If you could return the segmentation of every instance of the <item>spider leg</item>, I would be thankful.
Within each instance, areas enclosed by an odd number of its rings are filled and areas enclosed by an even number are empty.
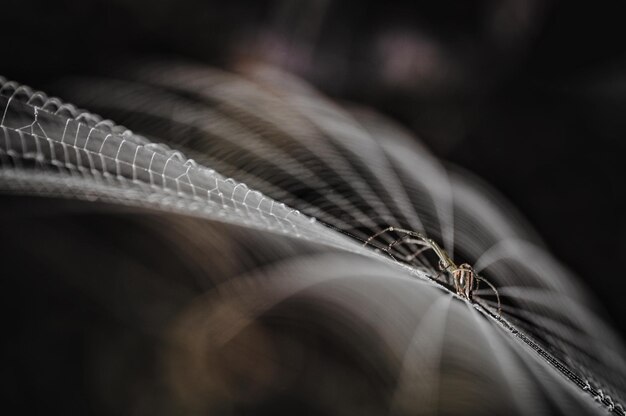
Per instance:
[[[405,235],[397,239],[388,245],[387,250],[391,251],[390,250],[397,245],[402,242],[422,246],[422,248],[414,252],[409,254],[403,255],[403,260],[408,263],[412,262],[416,257],[424,251],[432,247],[424,241],[420,239],[415,239],[413,235],[405,234]],[[428,260],[425,262],[420,259],[419,262],[424,266],[432,268],[432,266]]]
[[[394,228],[395,232],[400,232],[411,235],[425,242],[435,253],[439,259],[440,263],[440,268],[445,269],[449,271],[456,269],[457,267],[453,260],[449,256],[446,251],[439,246],[435,241],[418,232],[398,228]]]
[[[441,280],[439,280],[439,277],[443,274],[443,270],[439,270],[435,276],[432,278],[435,280],[441,282]],[[450,284],[448,279],[443,283]]]
[[[392,248],[396,245],[402,242],[423,246],[427,248],[431,248],[429,247],[431,246],[422,240],[418,239],[414,239],[413,236],[409,235],[405,235],[397,239],[388,245],[388,249]]]
[[[451,271],[456,269],[457,267],[453,261],[445,251],[433,240],[427,237],[422,233],[392,226],[389,226],[366,239],[363,245],[364,246],[371,244],[372,240],[388,232],[393,232],[405,234],[405,235],[391,242],[386,248],[381,248],[391,256],[390,252],[393,247],[408,239],[413,238],[410,243],[423,246],[427,248],[432,249],[439,259],[439,268],[442,270]],[[416,252],[408,254],[403,254],[403,258],[407,263],[412,261],[424,250],[419,250]],[[425,266],[434,269],[434,268],[426,258],[425,262],[419,261]],[[395,260],[394,256],[391,257]]]
[[[419,232],[395,227],[393,227],[393,230],[397,231],[397,232],[406,234],[420,239],[426,242],[430,241],[429,240],[426,236]]]
[[[475,277],[478,280],[480,280],[486,283],[492,290],[495,293],[497,301],[498,307],[497,306],[498,314],[499,315],[501,315],[501,303],[499,294],[497,290],[494,285],[487,280],[488,279],[483,278],[476,274]]]
[[[390,226],[369,237],[364,243],[363,246],[374,245],[370,242],[383,234],[394,231],[396,229],[392,226]],[[379,248],[390,256],[393,260],[397,262],[399,260],[391,253],[391,249],[400,239],[396,239],[386,247],[377,247]]]
[[[371,241],[383,234],[389,232],[396,230],[397,229],[392,226],[390,226],[380,231],[366,239],[363,245],[364,246],[368,246],[366,245],[371,244]]]
[[[365,240],[363,244],[363,247],[370,245],[374,246],[374,247],[382,250],[388,252],[389,248],[389,246],[386,251],[386,249],[382,247],[375,245],[372,241],[384,234],[390,232],[396,231],[399,229],[393,226],[390,226],[374,234]],[[408,253],[403,253],[403,255],[408,255]],[[401,251],[407,251],[405,250],[398,250]]]
[[[411,261],[413,260],[423,252],[429,249],[429,247],[422,247],[414,252],[414,253],[410,255],[405,258],[406,261]]]
[[[395,261],[398,262],[398,260],[392,253],[387,250],[383,250]]]
[[[374,234],[365,240],[363,246],[372,245],[372,241],[378,237],[386,233],[395,231],[401,233],[405,234],[405,235],[393,241],[385,248],[378,247],[391,256],[395,260],[397,261],[396,257],[390,254],[392,248],[404,240],[411,237],[416,237],[420,239],[419,241],[415,240],[412,242],[423,245],[427,245],[428,241],[424,236],[419,233],[404,229],[399,228],[392,226],[390,226]],[[418,255],[412,256],[412,253],[405,253],[401,255],[405,262],[410,262]],[[433,267],[429,264],[425,264],[421,262],[424,266],[429,267]]]
[[[432,240],[428,238],[423,234],[419,232],[395,227],[389,227],[398,233],[402,233],[410,237],[414,237],[414,239],[409,241],[411,244],[421,245],[434,251],[442,262],[444,260],[441,256],[441,250],[437,244]],[[424,250],[419,250],[412,254],[405,255],[405,262],[411,262]],[[435,269],[427,258],[425,261],[420,261],[421,264],[432,269]],[[389,249],[408,237],[403,236],[389,245]]]

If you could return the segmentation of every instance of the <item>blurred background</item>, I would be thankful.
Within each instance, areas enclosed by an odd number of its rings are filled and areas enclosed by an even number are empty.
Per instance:
[[[626,334],[626,307],[622,299],[623,280],[621,262],[626,256],[626,192],[623,185],[626,124],[626,32],[620,2],[588,2],[540,0],[378,2],[374,1],[334,2],[328,0],[274,1],[139,0],[57,1],[3,1],[0,73],[4,76],[63,97],[63,91],[53,89],[57,80],[68,76],[103,75],[114,70],[119,60],[172,57],[197,61],[232,70],[243,70],[251,63],[265,62],[298,74],[335,99],[375,108],[410,129],[442,159],[478,174],[508,198],[534,225],[552,252],[586,282],[605,307],[610,320]]]

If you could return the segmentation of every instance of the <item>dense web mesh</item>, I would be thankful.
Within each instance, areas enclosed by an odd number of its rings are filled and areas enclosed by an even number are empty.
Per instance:
[[[15,83],[0,79],[0,187],[5,191],[104,201],[159,210],[253,229],[270,239],[289,238],[324,246],[328,253],[316,260],[303,256],[272,266],[271,273],[253,269],[224,286],[222,293],[234,293],[251,311],[265,310],[279,299],[316,284],[326,284],[339,278],[356,280],[349,293],[362,293],[343,306],[373,327],[395,352],[398,382],[390,403],[400,414],[418,403],[424,410],[442,405],[426,398],[446,394],[456,364],[479,375],[474,381],[485,389],[467,390],[484,406],[494,397],[486,391],[498,385],[517,414],[536,414],[556,409],[561,413],[597,411],[592,399],[619,415],[625,412],[616,399],[626,386],[626,356],[620,340],[594,311],[594,304],[573,276],[549,255],[536,235],[512,208],[469,173],[445,167],[409,133],[380,116],[365,109],[339,107],[296,78],[267,67],[251,69],[245,77],[199,66],[158,62],[121,68],[119,79],[72,79],[61,85],[69,99],[116,119],[134,131]],[[389,225],[419,231],[440,242],[459,262],[467,261],[494,284],[503,300],[502,315],[498,315],[493,291],[486,287],[475,292],[475,301],[462,308],[446,277],[439,274],[431,255],[412,244],[393,244],[393,257],[413,259],[400,263],[362,243]],[[370,314],[373,301],[365,301],[373,284],[377,291],[391,292],[409,306],[383,305],[375,317]],[[373,243],[383,249],[402,236],[393,232],[381,234]],[[319,289],[315,296],[331,301],[334,291]],[[297,275],[298,280],[286,280],[284,276]]]

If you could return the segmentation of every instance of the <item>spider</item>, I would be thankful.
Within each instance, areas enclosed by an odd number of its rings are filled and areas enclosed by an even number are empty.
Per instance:
[[[423,248],[412,254],[400,257],[406,262],[411,262],[420,254],[425,250],[430,249],[434,251],[438,258],[438,264],[440,271],[449,273],[452,277],[457,294],[467,300],[472,301],[474,291],[478,289],[480,281],[485,282],[493,291],[497,300],[497,305],[498,315],[501,315],[501,304],[499,294],[495,286],[487,280],[476,273],[471,265],[464,263],[459,266],[453,261],[446,251],[442,248],[433,240],[418,232],[390,226],[375,234],[370,237],[364,242],[363,246],[371,245],[372,240],[385,233],[394,231],[404,235],[393,241],[383,250],[395,260],[397,260],[395,256],[391,254],[390,250],[395,246],[403,242],[422,246]]]

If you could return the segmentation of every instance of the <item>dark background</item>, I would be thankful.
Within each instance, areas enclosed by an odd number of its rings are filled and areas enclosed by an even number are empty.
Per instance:
[[[626,334],[626,307],[623,302],[626,237],[624,173],[622,162],[626,148],[626,26],[620,2],[585,2],[540,0],[375,2],[371,1],[209,1],[193,0],[4,1],[0,29],[1,49],[0,74],[42,90],[61,77],[108,72],[120,59],[159,55],[196,60],[232,69],[251,61],[264,61],[287,68],[305,78],[334,98],[373,106],[411,129],[441,158],[475,172],[498,189],[532,222],[556,257],[577,273],[605,306],[610,319]]]

